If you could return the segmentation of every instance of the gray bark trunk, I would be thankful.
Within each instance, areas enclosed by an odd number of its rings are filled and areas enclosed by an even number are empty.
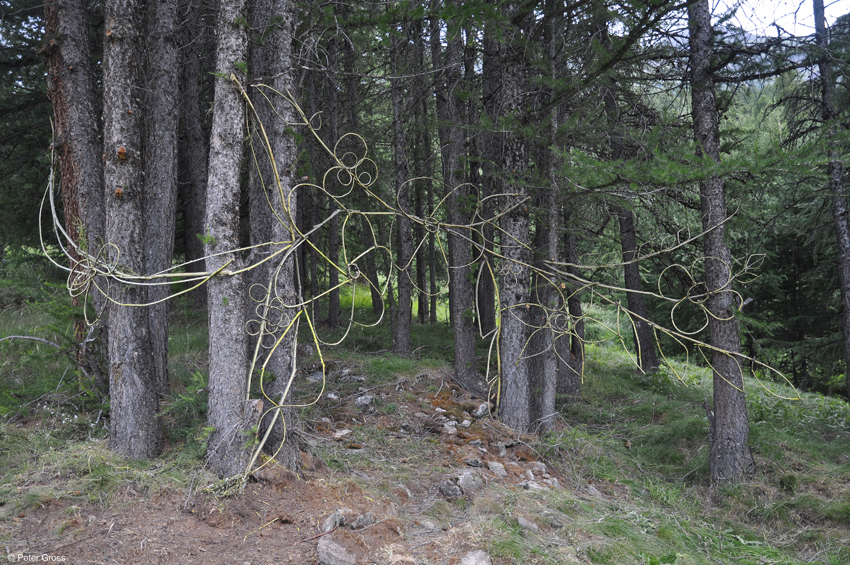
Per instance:
[[[489,222],[482,227],[484,253],[479,265],[480,272],[476,292],[477,309],[479,324],[479,332],[484,336],[489,336],[496,328],[495,285],[493,280],[494,268],[492,252],[494,248],[494,228]],[[493,125],[498,119],[498,106],[497,93],[500,86],[499,66],[500,54],[500,46],[494,39],[493,22],[485,25],[483,44],[482,79],[482,101],[483,111]],[[497,135],[491,131],[483,131],[482,136],[483,154],[481,196],[482,200],[495,193],[494,164],[498,157],[498,142]],[[482,219],[489,220],[493,217],[492,205],[489,200],[485,200],[482,211]]]
[[[201,84],[202,70],[199,46],[203,21],[201,15],[200,0],[191,0],[188,5],[187,15],[181,27],[183,60],[181,84],[182,118],[185,141],[181,149],[186,168],[185,181],[185,198],[183,214],[186,245],[186,261],[197,261],[190,265],[187,270],[197,272],[205,271],[204,261],[198,261],[203,258],[203,245],[198,235],[202,236],[205,210],[208,150],[203,129],[203,114],[201,108]],[[194,310],[202,310],[207,308],[207,287],[204,285],[193,291]]]
[[[503,259],[500,271],[500,326],[499,330],[502,395],[500,409],[502,420],[515,431],[527,431],[530,424],[530,387],[527,361],[523,355],[527,332],[526,307],[529,301],[528,291],[529,279],[527,244],[529,240],[529,221],[525,174],[529,159],[526,141],[521,136],[520,127],[515,127],[504,136],[502,154],[503,167],[501,192],[512,194],[504,198],[505,208],[514,208],[502,217],[501,224],[502,230],[500,246]],[[502,85],[500,104],[505,111],[505,116],[520,123],[526,105],[525,62],[520,30],[516,22],[506,32],[506,40],[501,61]],[[507,20],[512,21],[520,15],[518,4],[507,4],[503,9]]]
[[[585,326],[581,301],[575,284],[568,284],[558,302],[561,309],[566,308],[566,316],[556,318],[555,324],[559,331],[556,341],[556,349],[558,356],[558,375],[557,392],[566,404],[578,402],[581,396],[581,382],[584,364],[584,348]],[[575,237],[569,230],[565,230],[564,237],[564,259],[568,266],[566,270],[569,275],[577,275],[577,269],[573,266],[578,263],[578,255]],[[573,213],[567,208],[564,212],[564,226],[570,226]],[[566,305],[562,304],[565,298]]]
[[[142,274],[146,273],[144,251],[140,243],[144,240],[142,136],[141,131],[142,109],[137,97],[141,87],[139,63],[141,41],[140,34],[142,7],[138,0],[113,0],[105,2],[104,85],[104,176],[106,211],[106,240],[117,247],[109,249],[108,260],[128,272]],[[162,429],[158,417],[158,386],[152,354],[147,309],[126,305],[144,303],[146,293],[142,287],[113,282],[110,292],[112,301],[108,323],[109,340],[110,410],[110,449],[124,456],[137,459],[148,459],[158,456],[162,449]]]
[[[636,315],[631,317],[634,326],[633,330],[637,357],[640,368],[645,372],[653,372],[658,369],[659,363],[656,351],[653,329],[649,324],[649,312],[641,293],[642,287],[639,267],[634,216],[632,211],[615,205],[614,212],[619,220],[622,254],[624,266],[624,280],[629,310]]]
[[[822,54],[818,63],[822,87],[822,116],[829,144],[827,153],[828,161],[827,171],[829,180],[829,190],[832,197],[832,212],[838,247],[838,271],[841,303],[842,341],[842,350],[845,366],[846,397],[850,400],[850,232],[848,228],[845,188],[843,181],[843,166],[837,140],[836,112],[834,105],[834,86],[830,61],[828,54],[829,44],[825,22],[823,0],[813,0],[813,5],[816,33],[816,43]]]
[[[472,223],[475,206],[465,174],[465,134],[461,124],[465,123],[464,103],[461,93],[464,89],[461,71],[463,45],[460,29],[450,20],[447,27],[455,34],[448,38],[445,56],[445,86],[437,101],[437,105],[446,104],[442,111],[438,107],[438,115],[445,124],[446,139],[441,139],[441,144],[444,148],[443,155],[447,158],[444,167],[448,175],[445,180],[449,194],[446,202],[448,221],[452,226],[448,228],[450,304],[451,321],[454,329],[455,359],[455,378],[462,386],[479,394],[484,394],[486,390],[478,375],[475,345],[474,306],[474,288],[470,279],[470,264],[472,257],[470,233],[461,227]],[[458,2],[451,1],[456,7]]]
[[[145,237],[144,242],[146,269],[152,274],[169,269],[172,265],[175,230],[177,183],[178,66],[176,34],[177,28],[177,0],[156,0],[147,4],[147,66],[145,107],[144,189]],[[147,308],[157,386],[160,396],[165,396],[169,391],[168,370],[168,325],[169,301],[151,305]],[[155,281],[162,284],[148,287],[147,302],[152,303],[166,299],[170,294],[170,279]]]
[[[702,206],[702,225],[705,232],[704,247],[709,323],[710,342],[714,350],[710,353],[713,372],[714,398],[713,412],[706,407],[710,422],[710,466],[713,481],[739,482],[753,470],[753,459],[747,446],[748,434],[748,422],[741,366],[736,356],[740,351],[737,321],[734,317],[734,296],[730,289],[732,258],[724,240],[726,211],[724,179],[714,176],[700,183],[700,195]],[[712,45],[709,0],[699,0],[688,7],[692,104],[692,113],[698,157],[707,157],[720,163],[719,122],[711,67]]]
[[[413,252],[411,221],[402,213],[397,217],[398,281],[398,307],[393,332],[393,351],[400,354],[409,354],[412,350],[410,331],[412,319],[412,294],[411,263]],[[400,79],[392,79],[393,141],[393,150],[397,206],[406,213],[410,213],[409,198],[411,183],[407,182],[410,178],[406,152],[406,136],[403,120],[402,98],[404,94]],[[392,49],[392,73],[395,77],[401,74],[402,41],[397,39]]]
[[[246,17],[245,0],[221,0],[216,27],[217,39],[215,94],[210,149],[207,206],[205,218],[205,249],[207,270],[211,272],[223,267],[224,271],[208,281],[209,315],[209,378],[208,425],[215,429],[208,439],[207,460],[210,467],[221,477],[234,476],[244,471],[251,453],[248,443],[253,410],[247,403],[247,379],[245,313],[243,306],[244,280],[242,274],[232,274],[243,266],[240,254],[231,252],[239,247],[240,172],[243,153],[244,104],[237,86],[230,77],[234,74],[240,81],[246,78],[236,68],[236,64],[246,60],[247,40],[245,28],[240,21]]]
[[[256,218],[270,234],[270,241],[284,242],[284,246],[296,243],[297,197],[293,190],[296,149],[293,136],[286,132],[287,124],[295,121],[293,109],[289,103],[270,91],[266,91],[271,101],[257,99],[256,108],[266,107],[265,114],[261,116],[270,144],[275,168],[264,149],[259,157],[260,162],[267,162],[268,172],[262,176],[269,198],[262,197],[262,204],[252,208],[252,222]],[[278,345],[261,353],[256,362],[265,364],[265,369],[277,377],[270,384],[267,374],[264,384],[264,394],[276,403],[288,404],[292,401],[289,390],[295,367],[294,347],[296,342],[297,327],[288,327],[296,313],[293,308],[299,301],[295,264],[296,253],[282,254],[269,263],[269,267],[261,284],[271,293],[269,309],[259,306],[259,314],[268,321],[262,347]],[[289,0],[273,0],[268,8],[255,6],[255,25],[265,37],[265,45],[256,47],[256,59],[262,74],[255,73],[256,80],[264,83],[281,93],[294,92],[294,75],[292,61],[292,45],[295,21],[294,9]],[[263,435],[269,426],[273,426],[264,449],[286,467],[296,469],[299,462],[299,451],[291,430],[297,426],[294,410],[285,407],[275,419],[276,412],[269,413],[261,422],[260,431]],[[255,137],[255,147],[259,153],[260,145]],[[269,202],[276,213],[276,217],[269,208]],[[273,247],[271,252],[279,251],[280,247]]]
[[[76,0],[62,0],[45,4],[45,34],[46,42],[43,52],[48,72],[48,93],[53,109],[55,129],[54,147],[58,160],[67,234],[84,252],[95,253],[101,244],[104,234],[104,221],[102,148],[98,139],[98,109],[91,60],[91,50],[88,40],[88,16],[84,2]],[[88,298],[99,312],[104,305],[105,299],[92,284]],[[77,265],[80,255],[72,248],[68,248],[72,259],[70,267],[79,273]],[[95,384],[103,396],[108,393],[108,381],[101,378]],[[76,333],[84,331],[80,319]]]

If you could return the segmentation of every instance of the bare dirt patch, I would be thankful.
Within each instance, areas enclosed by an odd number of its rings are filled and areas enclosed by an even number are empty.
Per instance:
[[[328,390],[337,394],[324,397],[304,423],[304,469],[296,475],[274,466],[261,470],[240,495],[226,499],[201,494],[197,486],[173,485],[151,490],[136,484],[123,485],[110,499],[108,505],[81,504],[58,497],[23,511],[0,526],[7,554],[74,564],[251,564],[316,564],[318,539],[328,536],[355,556],[358,564],[377,563],[458,564],[465,553],[484,545],[473,524],[503,510],[499,503],[488,503],[487,487],[498,483],[525,493],[529,481],[543,489],[557,489],[565,480],[540,461],[539,454],[492,419],[471,415],[483,402],[449,383],[442,374],[425,374],[371,387],[350,378],[351,369],[328,379]],[[327,534],[320,531],[324,519],[342,508],[347,522]],[[358,406],[357,400],[367,395],[374,397],[369,404]],[[353,529],[358,517],[372,513]]]

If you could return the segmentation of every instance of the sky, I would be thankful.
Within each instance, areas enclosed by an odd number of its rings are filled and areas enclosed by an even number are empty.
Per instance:
[[[736,4],[740,6],[732,22],[747,31],[755,32],[761,35],[776,36],[777,30],[772,25],[774,21],[778,24],[787,32],[793,35],[804,36],[814,33],[813,13],[812,0],[714,0],[714,14],[718,15]],[[824,0],[827,25],[833,23],[837,17],[850,13],[850,0]]]

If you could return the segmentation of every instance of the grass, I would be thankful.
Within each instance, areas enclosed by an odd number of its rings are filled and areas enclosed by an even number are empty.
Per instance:
[[[806,393],[796,402],[781,398],[797,395],[784,385],[747,378],[745,385],[751,426],[750,445],[758,466],[754,477],[732,488],[709,483],[707,421],[700,404],[711,395],[711,377],[706,369],[674,359],[651,376],[638,373],[616,334],[616,314],[597,306],[588,309],[594,320],[581,402],[563,407],[560,428],[530,444],[562,478],[565,490],[523,491],[513,486],[491,484],[472,497],[453,502],[434,497],[420,508],[421,518],[462,533],[468,541],[485,547],[499,565],[585,563],[626,565],[793,564],[813,562],[831,565],[850,564],[850,407],[842,400]],[[206,377],[206,316],[178,300],[170,332],[170,367],[172,393],[161,408],[168,432],[166,453],[154,463],[121,461],[108,450],[102,415],[106,412],[82,376],[75,373],[66,358],[34,342],[0,343],[0,539],[13,517],[53,504],[65,505],[70,529],[82,505],[108,506],[115,493],[128,484],[144,492],[183,488],[213,480],[202,467]],[[314,451],[330,471],[330,481],[348,482],[374,499],[400,500],[400,484],[414,490],[424,477],[443,477],[457,469],[436,437],[417,442],[399,438],[394,422],[409,419],[413,411],[433,409],[429,399],[445,387],[454,342],[445,325],[414,325],[414,357],[399,357],[386,352],[391,342],[388,323],[375,328],[353,327],[344,346],[323,348],[331,372],[347,368],[365,380],[333,385],[342,399],[364,388],[379,396],[372,418],[349,413],[350,443],[327,442]],[[19,290],[7,282],[0,286],[0,333],[34,335],[57,341],[69,330],[61,309],[44,306],[62,300],[61,293],[41,282],[60,279],[26,264],[21,276],[27,283]],[[354,304],[357,319],[368,323],[372,314],[365,287],[353,295],[347,287],[342,294],[343,310]],[[307,426],[333,416],[328,404],[320,403],[301,411]],[[538,523],[539,531],[524,530],[517,523],[518,514]],[[323,339],[338,340],[344,329],[319,328]],[[320,385],[299,381],[298,393],[310,397]],[[488,344],[481,342],[478,354],[484,359]],[[368,449],[349,449],[350,444],[365,445]],[[378,427],[370,418],[390,423]],[[315,355],[303,364],[317,364]]]

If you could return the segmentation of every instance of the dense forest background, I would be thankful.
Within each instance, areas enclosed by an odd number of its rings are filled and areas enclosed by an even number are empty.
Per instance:
[[[709,2],[464,2],[314,3],[175,0],[41,3],[22,0],[2,4],[0,68],[0,258],[6,263],[29,260],[41,246],[72,273],[81,366],[111,399],[111,446],[127,456],[152,458],[161,448],[156,399],[167,391],[168,296],[211,280],[191,291],[197,308],[210,310],[210,421],[217,434],[257,425],[280,443],[275,411],[249,422],[242,397],[254,362],[278,377],[266,392],[285,416],[286,375],[295,372],[294,327],[309,327],[318,345],[324,331],[352,323],[391,325],[392,351],[410,355],[415,324],[450,324],[455,335],[455,380],[491,399],[506,423],[518,430],[546,430],[556,405],[580,398],[584,344],[594,339],[595,323],[584,311],[596,302],[622,313],[617,333],[639,368],[652,372],[672,356],[690,355],[715,369],[715,403],[705,409],[713,428],[747,429],[746,413],[734,408],[742,370],[766,380],[786,378],[800,390],[850,396],[850,243],[845,202],[850,18],[826,21],[821,0],[814,0],[816,33],[798,37],[777,26],[765,37],[735,27],[732,12],[709,14]],[[747,473],[746,431],[725,448],[717,431],[717,448],[731,460],[712,470],[715,478],[736,480]],[[339,290],[356,282],[370,289],[374,316],[355,320],[340,308]],[[243,469],[249,456],[213,435],[210,455],[223,477]],[[67,231],[56,240],[43,196],[53,170],[58,223]],[[476,341],[491,344],[489,355],[476,357]],[[164,273],[188,273],[164,283]],[[125,305],[158,303],[146,310]]]

